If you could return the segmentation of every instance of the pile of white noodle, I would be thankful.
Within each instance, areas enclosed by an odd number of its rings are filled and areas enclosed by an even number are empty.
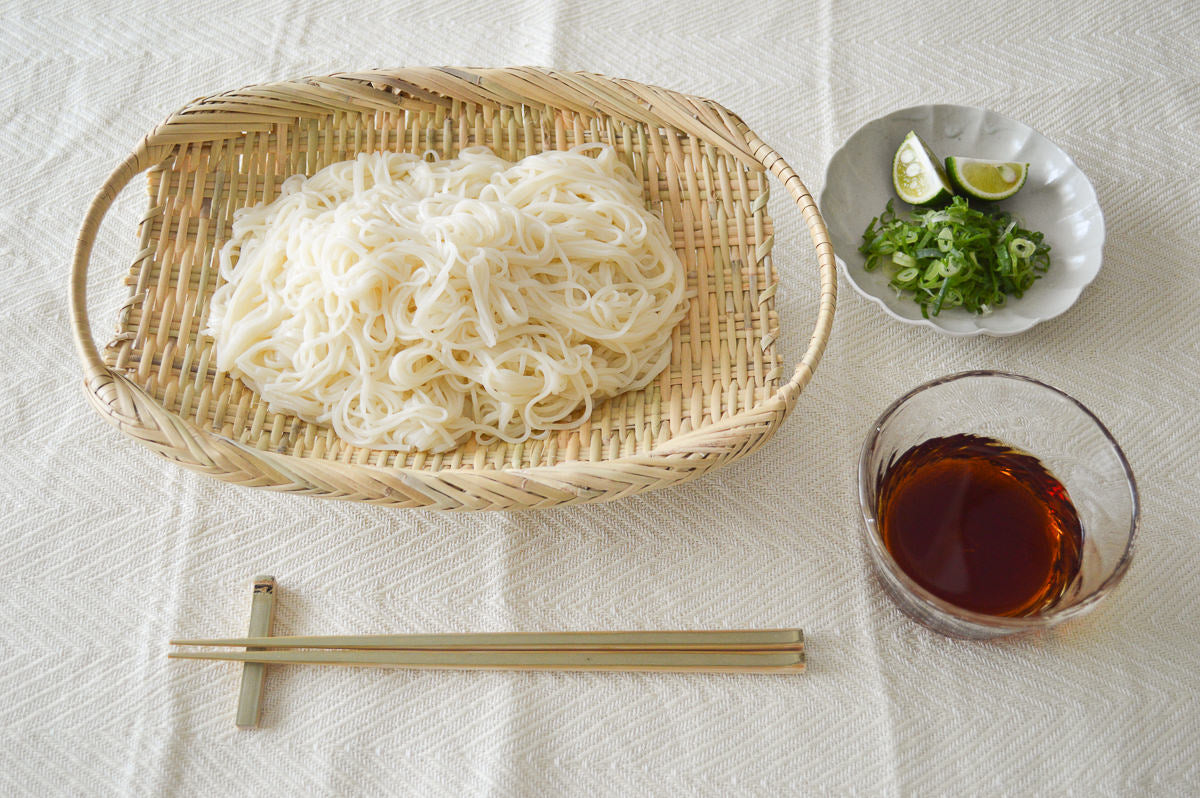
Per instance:
[[[574,424],[590,411],[594,400],[646,386],[669,362],[671,332],[684,313],[685,274],[661,220],[644,208],[639,183],[608,145],[589,145],[569,151],[546,152],[512,163],[481,147],[466,149],[454,160],[426,160],[410,154],[373,153],[330,165],[310,177],[289,177],[276,201],[236,212],[231,239],[220,251],[221,284],[214,294],[207,332],[215,337],[217,367],[241,378],[268,402],[270,409],[331,426],[344,441],[377,449],[445,451],[473,432],[479,441],[525,441]]]

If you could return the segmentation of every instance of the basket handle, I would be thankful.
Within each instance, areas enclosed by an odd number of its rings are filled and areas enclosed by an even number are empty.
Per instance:
[[[92,336],[87,307],[87,280],[89,261],[101,222],[117,197],[135,176],[148,167],[150,158],[145,140],[139,147],[114,169],[90,204],[76,240],[69,284],[69,300],[72,330],[78,354],[84,367],[85,385],[90,396],[96,400],[104,386],[115,381],[128,381],[105,366]]]
[[[789,381],[778,389],[773,399],[783,404],[785,414],[790,411],[801,391],[811,379],[814,371],[822,356],[832,328],[837,296],[837,267],[833,248],[826,225],[812,196],[803,182],[782,157],[743,124],[738,125],[756,159],[776,175],[800,208],[816,249],[820,274],[820,291],[818,317],[807,349]]]

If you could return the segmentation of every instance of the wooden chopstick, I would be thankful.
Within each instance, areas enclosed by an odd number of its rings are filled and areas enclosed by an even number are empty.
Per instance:
[[[179,639],[169,641],[173,646],[251,647],[265,649],[312,649],[532,651],[550,650],[561,651],[710,651],[789,650],[803,645],[803,634],[801,629],[775,629],[769,630],[568,632],[525,633],[410,634],[350,636],[292,636],[213,639]]]
[[[171,652],[168,656],[174,658],[281,664],[299,664],[432,669],[467,669],[623,671],[778,673],[802,671],[806,665],[802,641],[789,648],[747,651],[663,650],[319,650]]]

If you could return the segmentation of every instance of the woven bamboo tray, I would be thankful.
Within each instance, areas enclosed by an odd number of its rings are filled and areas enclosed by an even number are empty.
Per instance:
[[[824,223],[807,189],[786,163],[735,115],[715,102],[625,80],[532,68],[478,69],[410,68],[342,74],[247,87],[194,101],[152,130],[107,180],[88,210],[78,238],[70,287],[73,332],[84,369],[86,390],[95,408],[118,429],[172,461],[222,480],[250,486],[395,506],[456,510],[519,509],[608,500],[685,481],[747,455],[774,433],[813,374],[831,329],[836,295],[835,261]],[[269,411],[253,390],[213,366],[213,340],[201,334],[217,279],[217,251],[229,236],[234,209],[274,199],[283,180],[369,150],[435,151],[449,158],[468,145],[485,144],[509,159],[595,140],[611,143],[644,184],[647,205],[661,213],[689,272],[690,310],[673,334],[671,364],[654,384],[600,403],[578,428],[519,445],[465,443],[451,452],[435,455],[370,450],[346,444],[327,428]],[[817,252],[820,307],[807,350],[786,382],[778,352],[772,222],[766,211],[772,172],[800,207]],[[118,313],[117,333],[101,354],[91,337],[86,305],[87,266],[99,224],[121,189],[145,170],[150,204],[140,224],[138,254],[126,278],[132,292]]]

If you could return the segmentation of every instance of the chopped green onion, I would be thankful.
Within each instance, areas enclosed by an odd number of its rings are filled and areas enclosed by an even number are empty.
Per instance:
[[[1033,255],[1036,250],[1036,246],[1030,240],[1023,238],[1016,238],[1010,242],[1010,250],[1014,258],[1019,258],[1026,259]]]
[[[951,228],[945,227],[938,233],[937,238],[938,249],[943,253],[950,252],[953,246],[954,240],[954,233]]]
[[[966,199],[956,195],[949,206],[936,210],[916,210],[907,218],[897,217],[889,200],[885,211],[867,226],[860,251],[866,258],[866,269],[872,270],[889,261],[894,271],[889,284],[898,291],[908,291],[925,316],[936,316],[943,308],[962,307],[973,313],[990,313],[1010,296],[1021,297],[1050,266],[1049,248],[1042,233],[1024,229],[1009,213],[986,213],[970,208]]]
[[[946,261],[933,261],[938,264],[938,273],[943,277],[951,277],[958,273],[959,267]]]

